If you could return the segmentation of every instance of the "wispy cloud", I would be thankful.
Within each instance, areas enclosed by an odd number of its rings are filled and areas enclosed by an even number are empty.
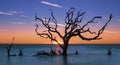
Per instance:
[[[57,23],[58,26],[66,26],[63,24]],[[45,21],[45,20],[49,21],[47,19],[43,18],[41,19]],[[53,22],[50,22],[50,24],[55,25]]]
[[[57,23],[57,25],[62,27],[66,25]],[[50,24],[55,25],[54,23],[50,23]]]
[[[22,17],[27,18],[29,16],[23,15],[19,15]]]
[[[56,24],[59,26],[66,26],[63,24]]]
[[[57,23],[58,26],[64,27],[66,25],[62,24]],[[35,24],[42,24],[42,22],[32,22]],[[48,24],[54,25],[55,25],[55,24],[51,22]]]
[[[6,12],[0,11],[0,14],[7,15],[12,15],[16,13],[18,12],[16,11],[8,11]]]
[[[115,31],[105,30],[104,32],[113,34],[120,33],[119,31]]]
[[[40,22],[32,22],[35,24],[40,24]],[[41,22],[41,24],[42,24],[42,23]]]
[[[12,24],[19,25],[26,24],[24,22],[9,22]]]
[[[60,8],[62,8],[62,6],[60,6],[60,5],[49,2],[45,1],[41,1],[41,3],[52,6]]]
[[[58,23],[56,24],[59,26],[64,27],[66,25]],[[42,24],[42,22],[32,22],[35,24],[40,24],[38,23]],[[44,20],[48,21],[48,19],[42,18],[43,21],[46,21]],[[51,22],[48,24],[55,25],[55,23]]]

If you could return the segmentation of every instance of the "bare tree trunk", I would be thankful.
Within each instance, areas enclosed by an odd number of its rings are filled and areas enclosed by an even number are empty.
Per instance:
[[[68,60],[67,56],[63,56],[63,65],[70,65],[68,64]]]
[[[38,24],[36,24],[35,32],[38,33],[36,34],[43,38],[49,38],[51,41],[52,43],[53,41],[56,42],[62,49],[62,53],[65,57],[67,55],[67,51],[69,43],[69,41],[71,37],[76,37],[77,35],[80,39],[89,41],[94,40],[99,40],[103,38],[100,38],[100,36],[103,32],[108,24],[111,20],[112,19],[112,15],[111,13],[106,23],[97,31],[96,32],[92,31],[90,27],[88,27],[89,24],[97,22],[96,18],[97,19],[102,19],[102,16],[96,16],[92,18],[92,19],[88,21],[84,24],[80,23],[83,22],[83,19],[85,12],[80,12],[80,10],[77,14],[77,15],[74,16],[75,10],[75,8],[70,8],[66,13],[65,22],[64,20],[65,24],[64,29],[64,34],[63,34],[60,32],[58,26],[59,28],[59,26],[56,19],[53,14],[52,10],[50,10],[51,12],[51,17],[47,18],[49,19],[45,18],[44,19],[42,18],[38,18],[35,14],[35,20],[37,20],[41,21],[42,25],[47,29],[45,30],[41,33],[40,33],[36,30],[38,30]],[[58,34],[56,35],[59,36],[62,40],[63,38],[63,43],[65,44],[61,45],[58,41],[58,40],[54,34]],[[83,35],[82,34],[85,33],[89,33],[90,35],[94,34],[93,35],[92,37],[87,37]],[[51,22],[52,24],[55,26],[51,26]]]
[[[12,42],[7,48],[7,55],[10,56],[11,55],[10,52],[14,42],[14,38],[16,37],[13,37]]]
[[[19,56],[23,56],[23,49],[21,47],[19,50]]]
[[[10,56],[10,50],[12,49],[8,49],[7,47],[7,55]]]
[[[7,48],[7,55],[10,56],[11,55],[10,52],[13,44],[10,44]]]
[[[65,40],[64,43],[63,54],[63,55],[67,55],[68,43],[69,40]]]
[[[67,49],[66,46],[63,50],[63,55],[67,55]]]

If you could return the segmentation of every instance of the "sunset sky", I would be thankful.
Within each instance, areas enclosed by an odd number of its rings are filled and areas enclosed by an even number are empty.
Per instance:
[[[102,35],[100,37],[104,38],[100,40],[88,41],[84,41],[77,37],[72,38],[70,41],[70,43],[77,43],[79,44],[84,43],[82,44],[89,43],[87,44],[94,43],[120,43],[120,0],[0,0],[0,44],[11,43],[12,37],[15,36],[15,40],[14,43],[18,44],[23,43],[27,44],[32,43],[42,44],[45,43],[50,43],[50,41],[49,39],[45,39],[38,36],[36,34],[34,30],[35,28],[35,22],[40,22],[34,20],[35,14],[36,12],[38,16],[38,17],[42,18],[44,17],[48,17],[50,16],[50,12],[49,9],[52,9],[57,20],[60,25],[64,25],[65,14],[68,9],[72,7],[76,8],[76,12],[80,11],[82,12],[86,12],[85,16],[84,17],[84,21],[87,21],[91,19],[92,17],[97,16],[103,16],[103,19],[106,20],[107,20],[109,16],[112,12],[113,16],[113,18]],[[98,29],[98,25],[102,26],[106,21],[99,21],[101,22],[96,23],[91,25],[91,27],[96,26],[96,28],[92,28],[97,30]],[[43,27],[41,26],[40,28],[42,29]]]

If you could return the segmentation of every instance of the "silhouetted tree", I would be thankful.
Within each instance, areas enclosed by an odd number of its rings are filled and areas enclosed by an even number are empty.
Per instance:
[[[14,38],[16,37],[13,37],[12,42],[7,48],[7,55],[10,56],[11,56],[10,52],[14,42]]]
[[[19,48],[19,56],[23,56],[23,49],[21,48]]]
[[[105,24],[97,31],[99,32],[92,32],[89,27],[88,29],[87,26],[91,23],[95,23],[96,19],[100,19],[103,17],[101,16],[96,16],[94,17],[85,24],[84,25],[80,25],[83,20],[83,16],[85,13],[86,12],[81,12],[79,11],[76,16],[74,15],[75,9],[76,8],[70,8],[66,13],[65,22],[64,20],[65,24],[65,25],[63,29],[64,29],[64,34],[63,34],[58,30],[58,26],[59,26],[55,17],[54,16],[52,11],[50,9],[51,13],[51,17],[47,18],[49,19],[45,18],[44,19],[42,18],[38,18],[36,14],[35,16],[35,20],[37,20],[41,21],[42,25],[47,29],[41,33],[40,33],[36,30],[38,30],[38,24],[36,24],[35,32],[41,37],[45,38],[49,38],[53,43],[53,41],[57,43],[62,49],[62,53],[63,55],[67,55],[67,51],[69,43],[69,41],[72,37],[79,36],[79,38],[82,38],[80,39],[89,41],[94,40],[98,40],[103,39],[99,37],[103,32],[108,24],[111,20],[112,18],[112,14],[110,14],[109,18]],[[95,34],[95,36],[90,38],[88,37],[83,36],[82,34],[85,33],[87,32],[91,34]],[[63,44],[60,44],[57,39],[55,35],[53,34],[57,34],[63,41]],[[51,26],[51,22],[52,24],[55,26]]]
[[[111,55],[112,53],[111,48],[108,48],[108,50],[107,55]]]

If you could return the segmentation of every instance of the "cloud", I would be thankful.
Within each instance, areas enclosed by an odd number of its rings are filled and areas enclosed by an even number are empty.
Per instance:
[[[52,6],[60,8],[62,8],[62,6],[60,6],[60,5],[49,2],[45,1],[41,1],[41,3]]]
[[[64,27],[66,25],[62,24],[57,23],[58,26]],[[35,24],[42,24],[42,22],[32,22]],[[56,25],[52,22],[50,22],[51,25]]]
[[[23,15],[19,15],[22,17],[27,18],[29,16]]]
[[[19,25],[26,24],[24,22],[9,22],[12,24]]]
[[[58,26],[64,26],[66,25],[62,24],[57,23]],[[50,22],[50,24],[55,25],[53,22]],[[41,19],[44,21],[47,19],[43,18]]]
[[[63,24],[56,24],[59,26],[66,26]]]
[[[62,27],[66,25],[57,23],[58,26],[62,26]],[[55,25],[54,23],[50,23],[50,24]]]
[[[14,11],[8,11],[6,12],[0,11],[0,14],[7,15],[12,15],[18,12]]]
[[[66,25],[58,23],[57,24],[59,26],[64,27]],[[38,23],[42,24],[42,22],[37,22],[39,21],[35,22],[32,23],[36,24],[40,24]],[[55,25],[55,23],[51,22],[48,24],[53,25]],[[46,21],[44,20],[48,21],[48,19],[42,18],[43,21]]]
[[[32,22],[35,24],[39,24],[40,22]],[[41,23],[41,24],[42,24],[43,23]]]
[[[119,31],[113,31],[105,30],[104,32],[113,34],[120,33]]]

